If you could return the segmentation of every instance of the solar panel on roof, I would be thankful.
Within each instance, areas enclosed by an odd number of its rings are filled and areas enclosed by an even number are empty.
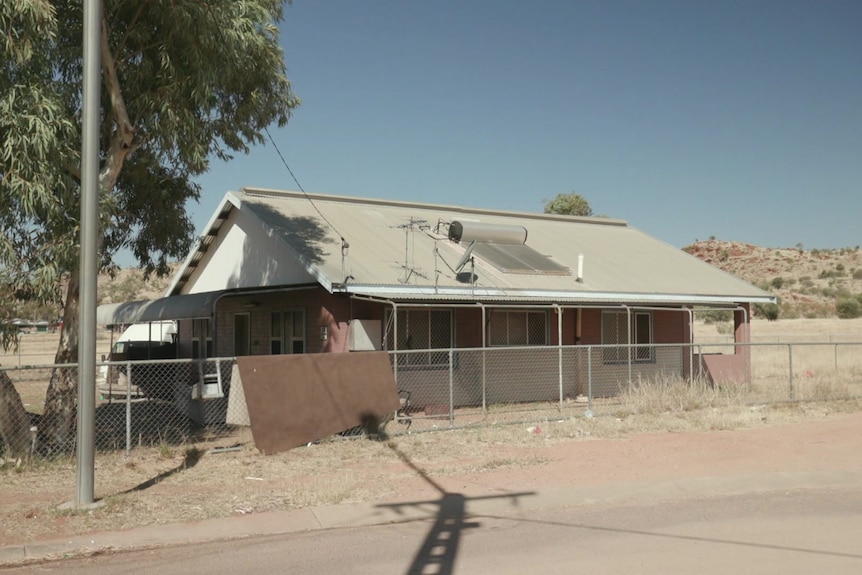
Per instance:
[[[555,275],[571,275],[571,270],[526,245],[497,244],[489,243],[476,243],[473,254],[486,261],[502,272],[516,274]]]

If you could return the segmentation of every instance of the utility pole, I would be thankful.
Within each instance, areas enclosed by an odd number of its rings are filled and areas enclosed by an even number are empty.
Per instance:
[[[94,504],[95,389],[97,276],[98,266],[99,134],[101,68],[100,49],[102,0],[83,0],[83,84],[81,177],[80,236],[80,296],[79,319],[77,450],[76,507]]]

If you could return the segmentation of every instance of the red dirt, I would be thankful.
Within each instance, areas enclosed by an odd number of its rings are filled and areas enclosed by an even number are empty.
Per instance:
[[[519,490],[703,477],[725,477],[784,472],[845,471],[862,472],[862,413],[830,416],[823,420],[739,430],[689,433],[647,433],[630,435],[620,439],[574,440],[541,447],[541,435],[537,436],[537,446],[517,449],[501,447],[494,449],[499,458],[547,459],[547,463],[522,467],[507,466],[487,471],[459,474],[435,478],[446,490],[473,496]],[[435,495],[434,491],[420,478],[397,482],[398,489],[386,499],[392,501]]]

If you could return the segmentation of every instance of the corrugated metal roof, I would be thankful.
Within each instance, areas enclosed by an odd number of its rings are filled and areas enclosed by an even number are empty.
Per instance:
[[[232,194],[231,203],[254,213],[262,223],[299,254],[313,253],[315,258],[306,262],[311,272],[327,279],[333,291],[384,295],[398,299],[445,298],[457,299],[492,298],[496,301],[623,301],[693,303],[772,302],[775,296],[618,220],[503,211],[244,188],[242,192]],[[474,252],[475,285],[469,284],[470,263],[458,274],[452,269],[463,254],[466,246],[447,239],[448,224],[454,220],[523,226],[528,230],[526,245],[563,267],[577,271],[579,253],[584,257],[582,282],[573,275],[546,275],[501,272]],[[291,221],[303,221],[304,230],[291,229]]]

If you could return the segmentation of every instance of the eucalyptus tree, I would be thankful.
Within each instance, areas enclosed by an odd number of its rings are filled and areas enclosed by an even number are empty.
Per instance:
[[[589,203],[582,195],[575,193],[561,193],[551,200],[546,202],[544,208],[544,213],[580,216],[592,216],[593,212]]]
[[[195,232],[186,205],[199,199],[201,191],[193,179],[207,170],[210,161],[228,159],[264,141],[265,128],[271,124],[284,125],[298,103],[287,76],[277,28],[283,16],[282,0],[103,0],[101,35],[102,104],[100,118],[100,218],[99,253],[101,269],[110,269],[119,250],[130,250],[147,273],[165,274],[168,263],[186,254]],[[80,168],[83,7],[81,0],[14,0],[0,3],[0,27],[4,32],[0,52],[0,219],[4,232],[0,245],[0,269],[18,297],[62,304],[63,320],[56,364],[75,363],[78,345]],[[50,379],[40,431],[40,441],[50,449],[60,449],[73,444],[77,386],[72,370],[55,369]]]

